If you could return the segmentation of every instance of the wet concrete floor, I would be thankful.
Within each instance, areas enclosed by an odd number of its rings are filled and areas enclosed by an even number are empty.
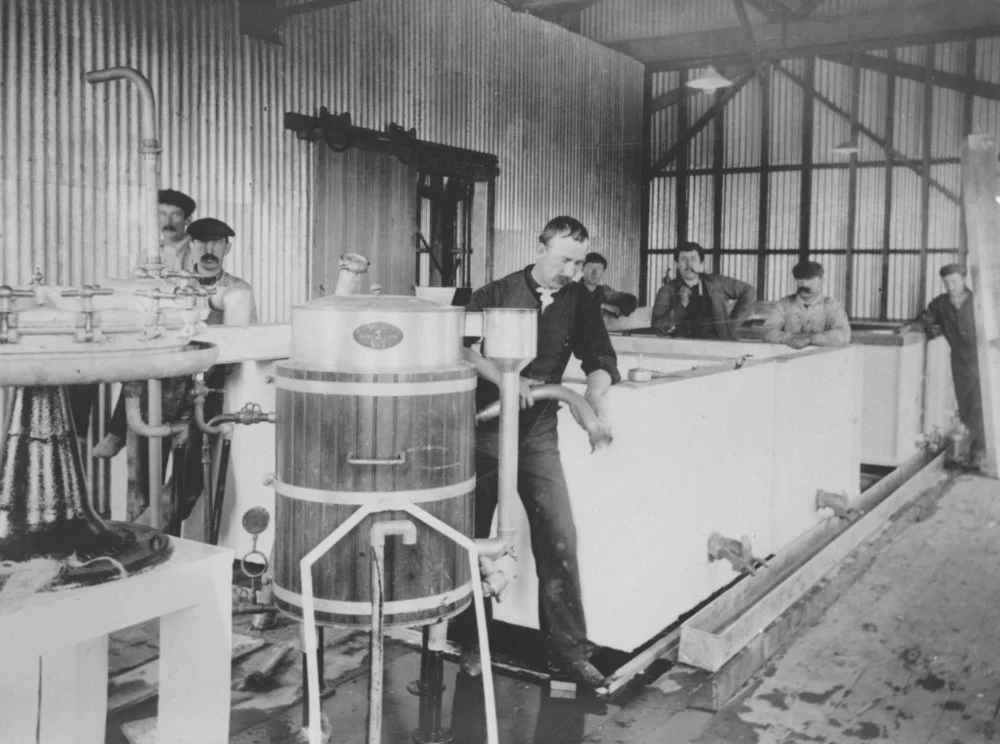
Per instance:
[[[898,532],[881,550],[868,569],[813,626],[806,629],[734,701],[717,713],[691,709],[678,700],[685,670],[678,666],[613,705],[590,698],[556,699],[537,683],[500,674],[496,676],[500,739],[503,744],[789,744],[800,742],[893,742],[899,744],[975,744],[993,741],[1000,705],[1000,626],[993,617],[1000,593],[1000,482],[962,475],[945,491],[899,517]],[[326,677],[335,691],[322,705],[337,744],[361,744],[365,739],[368,698],[367,651],[364,633],[328,633]],[[281,688],[261,696],[235,692],[231,742],[235,744],[279,744],[302,741],[299,654],[292,654],[279,679]],[[406,689],[419,677],[420,653],[394,642],[387,653],[383,743],[408,743],[419,721],[419,698]],[[454,663],[446,662],[442,720],[456,744],[486,742],[481,681],[461,674]],[[113,642],[112,668],[127,668],[156,650],[148,628],[132,631]],[[155,705],[147,703],[109,721],[108,744],[126,744],[121,723],[154,715]],[[274,643],[297,643],[297,628],[292,624],[258,634]],[[252,659],[234,667],[234,679],[253,667]],[[253,635],[243,618],[234,632]]]

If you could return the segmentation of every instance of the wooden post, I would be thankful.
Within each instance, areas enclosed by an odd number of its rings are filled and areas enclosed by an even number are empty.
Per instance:
[[[998,242],[1000,231],[1000,185],[998,181],[998,150],[994,137],[985,135],[969,135],[962,149],[963,193],[968,240],[968,265],[974,296],[979,369],[986,451],[985,472],[992,477],[997,478],[1000,447],[995,427],[1000,415],[1000,324],[998,320],[998,303],[1000,299],[1000,252]]]

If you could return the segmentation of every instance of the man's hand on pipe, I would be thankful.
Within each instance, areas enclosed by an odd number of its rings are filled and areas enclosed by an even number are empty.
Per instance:
[[[520,386],[519,396],[520,402],[520,409],[525,410],[534,405],[534,400],[531,388],[543,384],[541,381],[521,376],[519,380]]]

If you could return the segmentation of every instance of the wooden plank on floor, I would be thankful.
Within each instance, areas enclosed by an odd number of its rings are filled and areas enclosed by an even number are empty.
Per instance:
[[[159,665],[158,657],[126,672],[110,677],[108,683],[108,715],[116,714],[155,697],[158,693]],[[251,654],[267,645],[266,641],[237,634],[232,635],[232,658],[234,662]]]
[[[897,488],[877,505],[866,512],[863,517],[842,531],[805,562],[801,564],[751,604],[735,612],[733,607],[740,608],[739,600],[755,589],[752,579],[743,583],[710,604],[682,625],[678,658],[683,663],[714,672],[718,670],[860,544],[886,525],[887,520],[907,503],[943,477],[944,453],[941,453],[915,475]],[[761,581],[766,581],[769,573],[783,562],[780,553],[768,571],[762,572]],[[870,499],[881,483],[864,494]],[[782,571],[790,565],[786,559],[780,567]]]
[[[715,673],[708,677],[692,697],[691,707],[718,712],[756,677],[771,659],[790,645],[803,630],[818,621],[846,590],[855,584],[871,567],[883,549],[895,539],[910,523],[905,520],[894,521],[889,528],[872,537],[836,566],[830,574],[801,598]],[[950,478],[937,484],[931,491],[925,491],[922,498],[937,498],[951,482]]]

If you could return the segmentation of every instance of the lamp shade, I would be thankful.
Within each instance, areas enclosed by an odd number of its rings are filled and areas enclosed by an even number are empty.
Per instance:
[[[709,66],[705,72],[692,80],[687,81],[686,85],[689,87],[709,92],[725,87],[731,86],[734,83],[720,74],[714,66]]]
[[[852,140],[848,140],[830,149],[832,153],[840,155],[848,155],[857,154],[861,151],[856,141]]]

